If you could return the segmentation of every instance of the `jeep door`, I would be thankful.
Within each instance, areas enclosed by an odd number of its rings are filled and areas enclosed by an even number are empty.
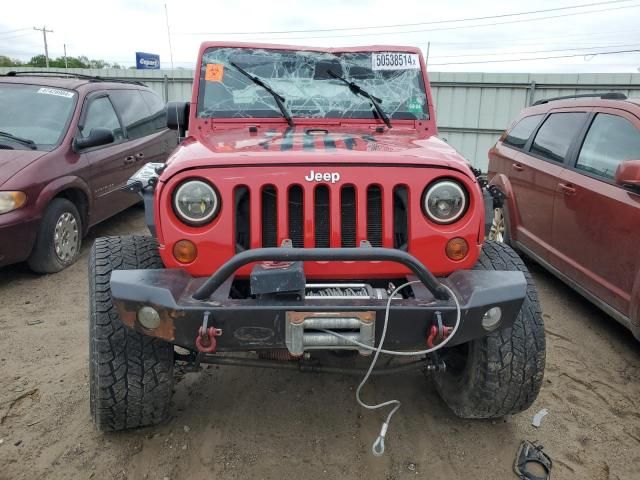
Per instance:
[[[89,182],[93,197],[92,208],[90,215],[89,225],[95,224],[130,206],[135,200],[134,196],[121,190],[129,175],[129,168],[134,162],[134,153],[131,143],[126,141],[126,134],[106,90],[89,95],[85,102],[78,126],[78,133],[80,137],[87,138],[93,128],[102,127],[112,130],[114,142],[106,145],[85,149],[81,153],[87,160],[90,167],[90,177]]]
[[[515,157],[508,175],[513,192],[518,220],[515,226],[514,239],[520,244],[541,258],[547,260],[554,256],[552,241],[552,220],[555,191],[566,166],[567,159],[588,115],[585,109],[560,109],[549,112],[523,150]]]
[[[571,166],[562,174],[555,193],[553,228],[553,242],[558,255],[552,264],[575,282],[616,310],[628,316],[633,283],[640,268],[640,256],[637,249],[640,244],[640,195],[614,183],[614,175],[617,167],[623,160],[640,160],[640,119],[624,110],[599,108],[591,114],[581,136],[580,148],[576,150]]]

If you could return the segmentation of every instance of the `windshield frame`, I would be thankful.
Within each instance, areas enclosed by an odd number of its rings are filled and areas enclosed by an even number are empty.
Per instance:
[[[35,151],[42,151],[49,152],[54,150],[60,146],[69,133],[79,102],[81,95],[79,91],[72,89],[58,86],[54,86],[40,83],[16,82],[12,81],[4,81],[0,78],[0,84],[19,87],[23,86],[39,88],[48,88],[66,91],[73,94],[71,107],[65,121],[62,125],[60,134],[54,143],[43,144],[34,141],[37,148]]]
[[[264,115],[248,116],[234,115],[231,109],[228,116],[202,116],[205,79],[204,67],[206,63],[205,56],[212,49],[223,49],[270,50],[303,54],[326,54],[338,57],[344,54],[371,54],[379,52],[387,52],[417,54],[419,62],[418,72],[415,80],[424,98],[422,106],[422,113],[424,117],[416,115],[416,118],[391,118],[393,124],[424,126],[427,130],[433,123],[435,118],[430,87],[423,54],[419,48],[402,46],[382,45],[339,48],[329,48],[255,43],[237,42],[205,42],[201,44],[194,82],[194,88],[192,96],[192,107],[190,115],[194,121],[208,123],[283,123],[287,121],[278,115]],[[373,112],[372,105],[372,114],[359,116],[330,116],[332,117],[298,115],[295,107],[291,109],[291,115],[297,124],[339,124],[343,123],[366,124],[384,124],[383,120]],[[398,112],[407,116],[412,112],[408,110]],[[274,79],[258,77],[268,83]],[[358,79],[349,77],[350,81],[358,82]],[[365,89],[371,88],[363,84]]]

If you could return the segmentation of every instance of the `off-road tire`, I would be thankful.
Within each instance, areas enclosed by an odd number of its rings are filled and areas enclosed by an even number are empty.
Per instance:
[[[60,271],[74,263],[79,256],[82,239],[82,219],[75,205],[70,201],[64,198],[54,198],[47,207],[39,226],[35,243],[30,256],[27,261],[31,270],[38,273],[55,273]],[[75,254],[67,260],[59,258],[55,250],[54,237],[56,228],[56,224],[62,215],[68,213],[74,217],[77,227],[77,238],[75,248]]]
[[[104,431],[114,431],[151,425],[161,422],[168,416],[173,384],[174,351],[171,344],[139,333],[126,327],[121,321],[112,301],[110,286],[111,271],[121,269],[156,269],[163,268],[155,239],[141,236],[99,237],[91,249],[89,264],[89,285],[90,405],[91,416],[98,429]]]
[[[436,374],[434,379],[437,390],[445,402],[457,416],[464,418],[496,418],[523,411],[530,407],[538,395],[543,379],[545,364],[545,340],[544,327],[536,289],[532,277],[520,257],[508,245],[491,241],[485,241],[480,258],[474,269],[479,270],[500,270],[523,271],[527,281],[526,295],[520,311],[512,327],[497,330],[483,338],[445,350],[442,357],[447,365],[445,372]]]

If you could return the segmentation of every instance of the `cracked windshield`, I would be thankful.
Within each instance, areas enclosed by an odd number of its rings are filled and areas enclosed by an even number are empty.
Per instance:
[[[197,116],[215,118],[276,118],[281,117],[382,119],[386,116],[392,120],[420,120],[428,118],[427,100],[418,55],[404,52],[357,52],[333,54],[320,52],[234,48],[211,48],[205,52],[202,62]]]

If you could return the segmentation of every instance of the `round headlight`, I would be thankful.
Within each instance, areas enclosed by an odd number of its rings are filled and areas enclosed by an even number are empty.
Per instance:
[[[423,199],[423,208],[426,215],[433,221],[440,224],[447,224],[452,223],[462,216],[466,210],[467,202],[467,197],[465,191],[461,185],[454,181],[448,180],[444,180],[433,183],[427,190]]]
[[[203,225],[211,221],[218,212],[220,203],[218,194],[212,185],[202,180],[187,180],[179,186],[174,192],[173,201],[174,210],[179,219],[188,225],[197,226]]]

